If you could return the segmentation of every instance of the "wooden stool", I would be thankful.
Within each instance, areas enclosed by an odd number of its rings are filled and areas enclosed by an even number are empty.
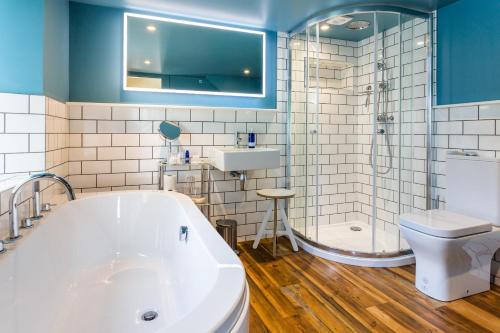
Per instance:
[[[274,200],[274,215],[273,238],[273,256],[276,257],[277,245],[277,238],[278,234],[277,230],[278,210],[278,205],[279,199],[286,199],[294,197],[296,193],[292,190],[286,189],[263,189],[257,191],[257,195],[266,198],[274,199],[269,203],[268,208],[253,244],[253,248],[256,249],[260,241],[266,230],[267,224],[272,213],[273,209],[273,202]],[[285,229],[285,231],[279,233],[286,235],[290,240],[294,251],[299,251],[292,231],[288,223],[287,217],[285,212],[284,205],[279,205],[281,219]]]

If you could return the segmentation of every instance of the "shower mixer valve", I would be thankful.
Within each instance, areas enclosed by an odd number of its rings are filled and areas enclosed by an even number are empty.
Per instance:
[[[380,122],[386,123],[390,121],[394,121],[394,116],[392,115],[388,115],[387,113],[383,113],[378,115],[377,116],[377,121]]]

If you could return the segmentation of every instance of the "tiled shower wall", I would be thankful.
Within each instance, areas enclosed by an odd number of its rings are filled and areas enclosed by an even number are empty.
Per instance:
[[[371,143],[373,108],[373,85],[369,95],[366,88],[374,81],[373,66],[374,37],[357,42],[320,38],[318,51],[314,40],[307,45],[304,35],[298,35],[291,41],[292,57],[292,152],[291,156],[292,170],[292,183],[299,192],[292,213],[298,225],[303,225],[305,198],[305,170],[308,163],[308,216],[315,216],[316,137],[309,132],[317,129],[319,149],[318,153],[319,209],[318,223],[323,224],[357,220],[367,220],[371,213],[372,172],[369,159]],[[379,36],[379,51],[384,46],[384,56],[389,87],[387,108],[388,114],[395,117],[394,122],[385,128],[390,132],[390,144],[393,155],[393,168],[386,174],[381,174],[389,165],[388,151],[382,136],[378,135],[377,161],[379,165],[377,212],[380,227],[396,227],[398,210],[404,211],[414,207],[425,209],[425,82],[427,27],[425,20],[415,19],[402,24],[402,32],[397,25]],[[311,82],[307,97],[304,81],[306,46],[313,64],[309,69]],[[319,114],[316,116],[314,101],[316,97],[315,66],[316,58],[320,58],[319,81]],[[398,157],[400,146],[402,159],[400,166]],[[369,96],[369,106],[364,104]],[[306,106],[308,115],[306,128]],[[401,114],[399,102],[401,97]],[[401,197],[397,197],[400,189]]]
[[[209,157],[212,147],[232,146],[235,142],[235,132],[249,133],[252,129],[257,135],[257,145],[281,149],[281,168],[274,169],[249,171],[244,191],[240,191],[239,181],[228,173],[212,171],[214,195],[212,195],[213,215],[210,219],[229,218],[236,219],[238,223],[238,235],[240,240],[253,238],[267,206],[267,202],[256,195],[256,189],[281,187],[285,187],[286,105],[287,50],[285,34],[280,34],[278,40],[277,110],[231,109],[206,109],[183,107],[152,107],[145,105],[130,106],[124,105],[109,105],[86,103],[69,103],[69,181],[79,191],[101,191],[139,189],[157,189],[158,162],[167,156],[170,146],[158,134],[157,129],[161,121],[166,120],[178,122],[182,130],[181,138],[172,144],[172,150],[176,152],[178,146],[194,155]],[[179,175],[179,181],[188,174],[183,170]]]
[[[385,136],[377,134],[377,219],[385,229],[390,228],[396,232],[400,213],[426,208],[426,98],[428,25],[424,19],[411,19],[398,26],[392,28],[379,35],[377,59],[384,59],[384,78],[388,84],[388,92],[384,94],[380,88],[379,92],[388,102],[379,103],[379,115],[383,111],[395,118],[385,125],[377,122],[377,129],[383,129],[389,133],[389,146],[385,142]],[[366,97],[366,86],[373,78],[373,38],[360,42],[358,67],[360,70],[358,82],[358,108],[357,145],[355,149],[358,154],[358,196],[360,203],[360,219],[367,221],[371,215],[371,196],[365,197],[371,188],[372,169],[369,158],[374,108],[374,97],[371,93],[368,109],[364,104]],[[382,71],[378,71],[378,81],[382,83]],[[392,166],[389,155],[389,147],[392,153]]]

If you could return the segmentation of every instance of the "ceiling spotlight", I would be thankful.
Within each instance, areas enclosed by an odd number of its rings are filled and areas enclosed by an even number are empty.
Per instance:
[[[145,66],[146,65],[150,65],[151,63],[151,61],[147,59],[145,60],[144,61]]]
[[[330,28],[331,27],[327,24],[322,24],[320,27],[321,30],[324,31],[328,31]]]
[[[243,74],[245,75],[249,75],[251,73],[250,69],[246,68],[243,70]]]
[[[158,29],[153,25],[149,25],[145,28],[150,32],[154,32]]]

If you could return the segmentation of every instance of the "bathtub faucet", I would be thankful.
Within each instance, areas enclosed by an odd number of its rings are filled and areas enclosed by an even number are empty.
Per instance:
[[[14,241],[20,237],[19,230],[19,219],[16,205],[21,192],[21,189],[27,184],[35,182],[42,180],[47,180],[51,182],[59,183],[63,186],[67,196],[68,200],[75,200],[75,195],[73,190],[70,184],[63,178],[54,174],[50,173],[40,173],[31,175],[28,179],[18,185],[12,190],[9,201],[9,223],[10,231],[9,240]]]

